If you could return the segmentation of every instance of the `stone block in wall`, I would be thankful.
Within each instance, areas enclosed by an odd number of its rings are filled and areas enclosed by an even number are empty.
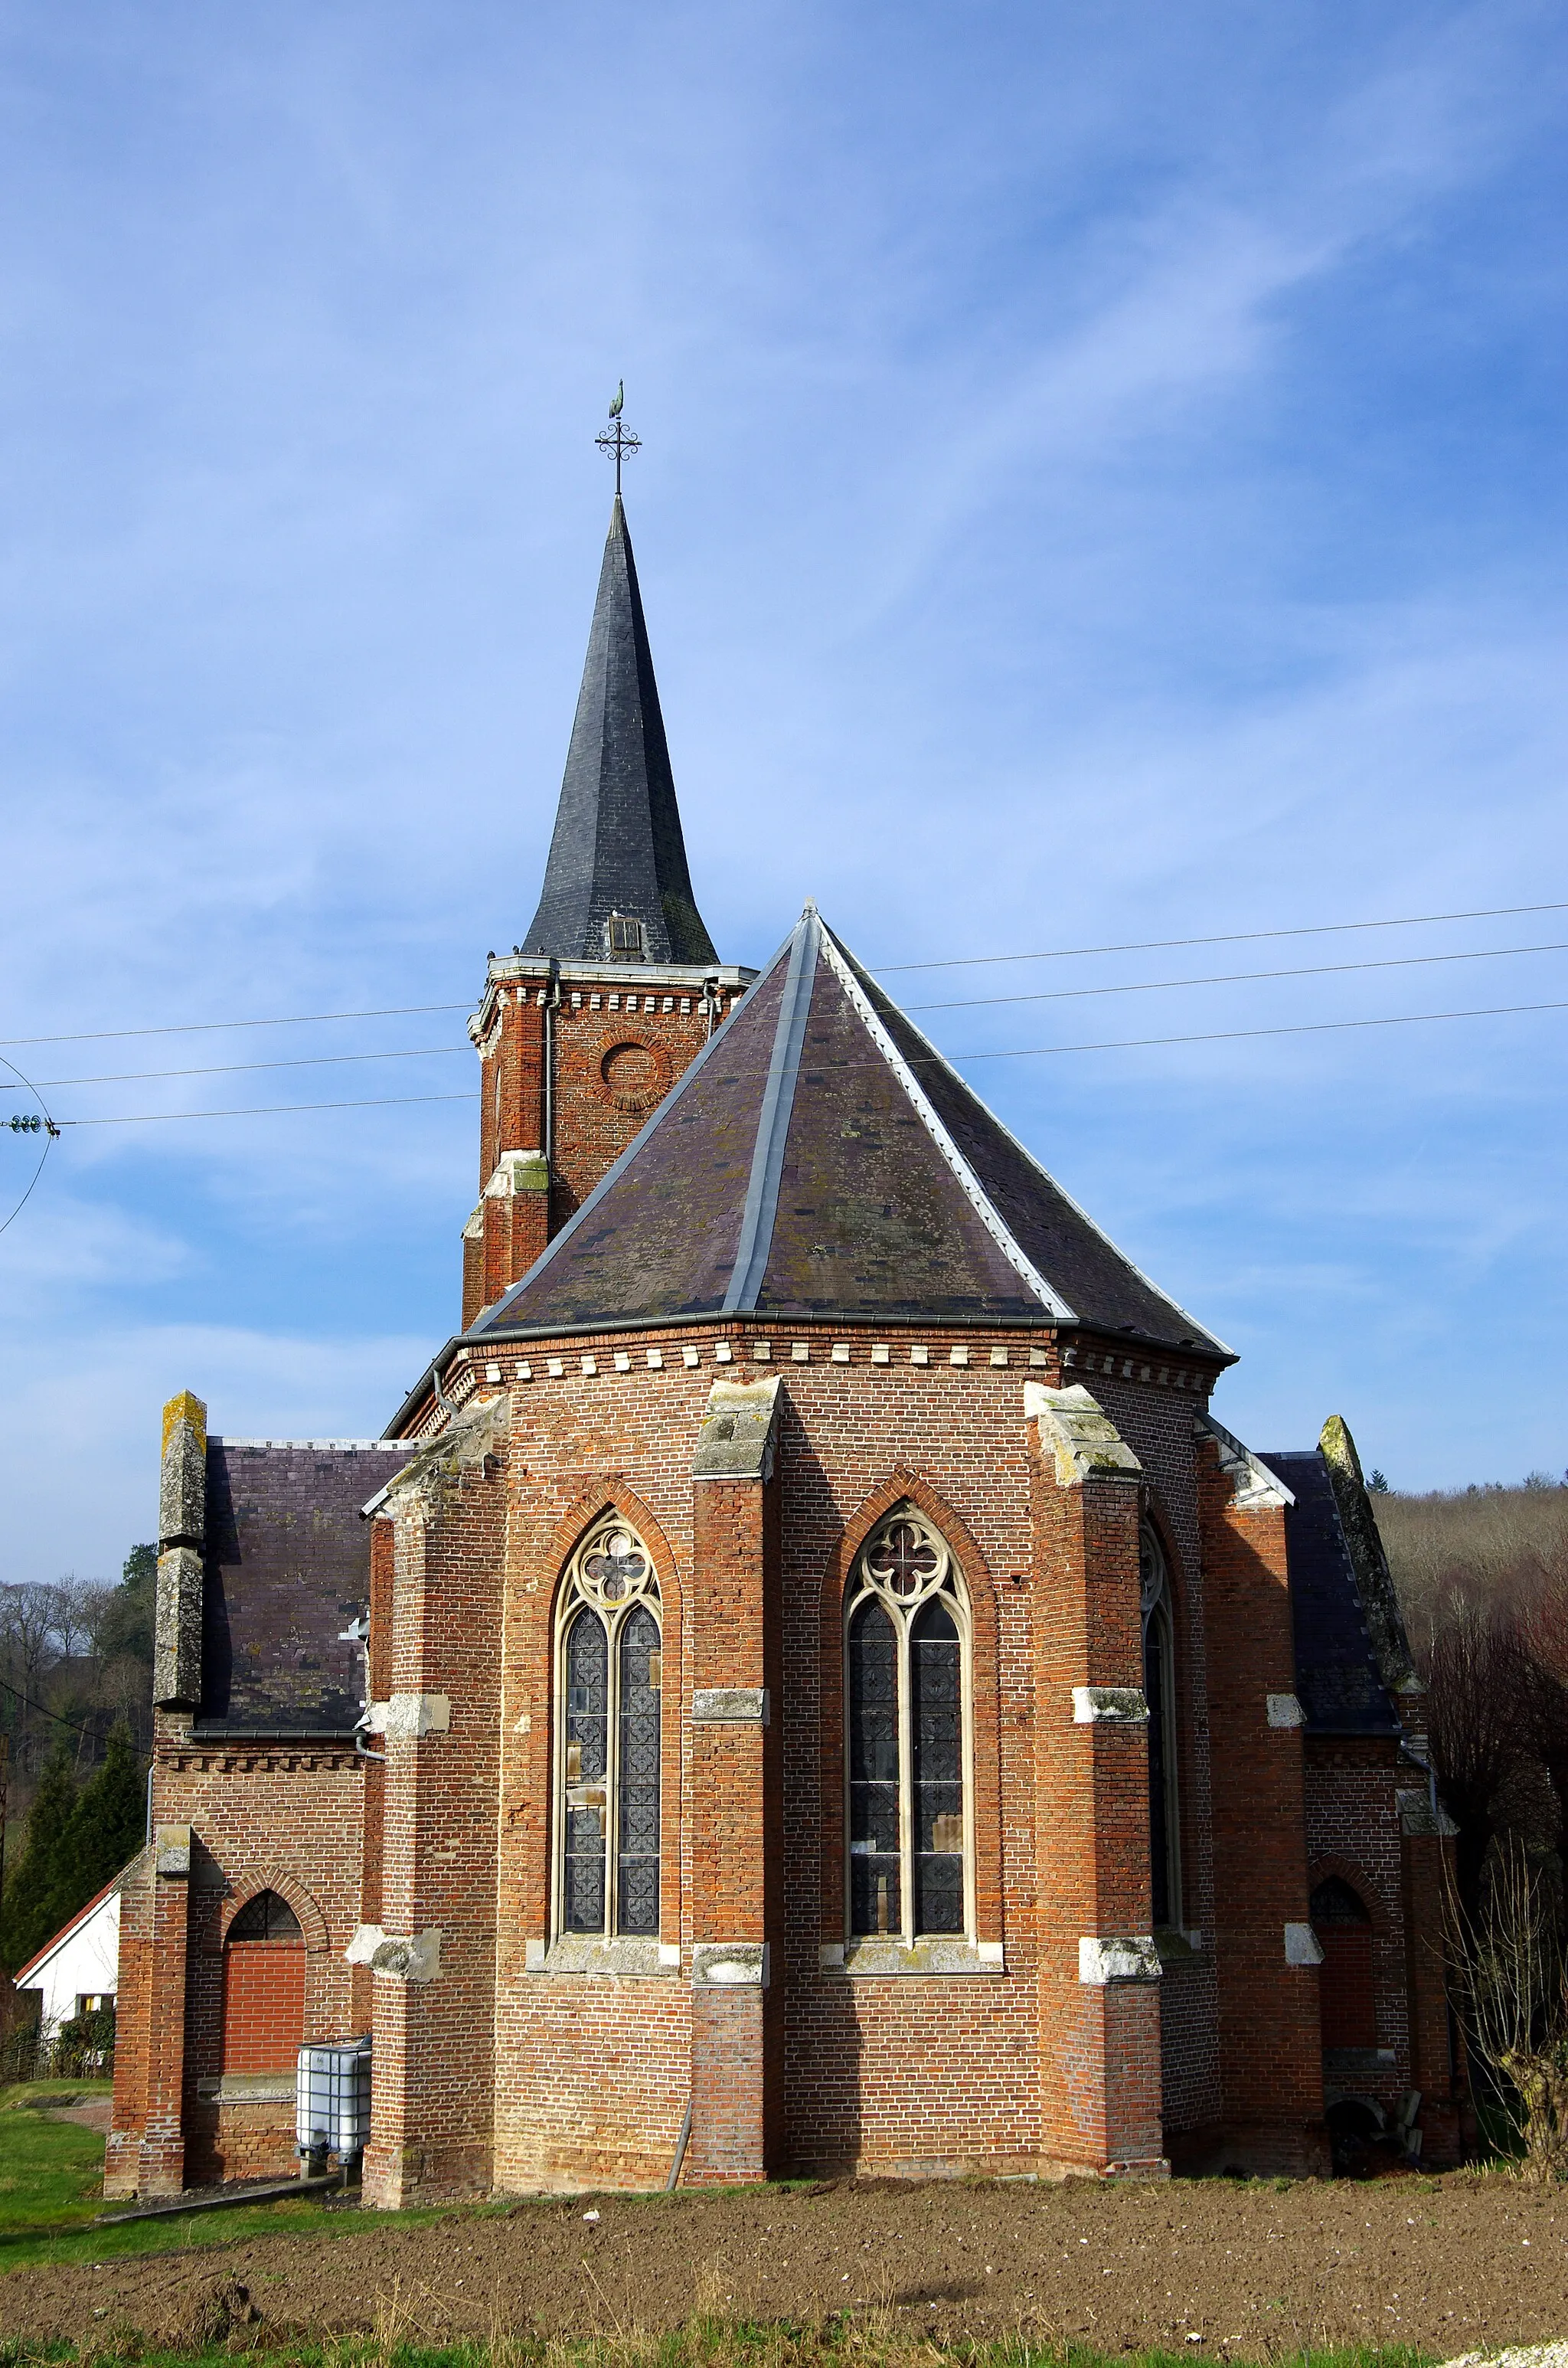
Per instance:
[[[712,1384],[694,1453],[692,1474],[694,1480],[767,1480],[772,1474],[780,1382],[778,1376],[752,1383],[734,1383],[718,1379]]]
[[[182,1544],[161,1554],[158,1558],[154,1620],[153,1702],[163,1709],[196,1709],[200,1702],[203,1590],[203,1561],[199,1552]]]
[[[1052,1456],[1057,1486],[1065,1488],[1078,1486],[1090,1478],[1140,1479],[1142,1469],[1133,1450],[1123,1440],[1099,1404],[1081,1383],[1058,1390],[1038,1382],[1025,1383],[1025,1419],[1038,1422],[1041,1449]]]
[[[205,1540],[207,1409],[203,1401],[186,1391],[168,1400],[163,1412],[163,1448],[160,1484],[159,1540],[161,1548],[182,1544],[201,1548]]]

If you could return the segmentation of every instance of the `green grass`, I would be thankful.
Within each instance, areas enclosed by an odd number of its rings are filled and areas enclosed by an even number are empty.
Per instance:
[[[39,2108],[62,2105],[109,2094],[109,2083],[58,2080],[22,2084],[0,2091],[0,2260],[7,2239],[21,2232],[87,2223],[102,2206],[101,2193],[104,2143],[102,2135],[78,2124],[55,2120]]]
[[[361,2224],[353,2210],[327,2209],[316,2196],[193,2215],[153,2218],[99,2229],[91,2224],[106,2207],[101,2192],[105,2139],[96,2131],[53,2119],[43,2108],[110,2093],[108,2082],[56,2080],[0,2089],[0,2275],[45,2263],[106,2260],[129,2255],[214,2247],[253,2236],[285,2233],[316,2236],[347,2234]],[[411,2220],[444,2216],[431,2210],[402,2215]]]

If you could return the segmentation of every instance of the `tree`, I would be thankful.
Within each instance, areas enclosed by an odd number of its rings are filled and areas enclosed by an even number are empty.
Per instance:
[[[47,1759],[28,1820],[26,1845],[0,1907],[0,1952],[12,1974],[28,1962],[82,1903],[72,1898],[71,1864],[74,1815],[77,1797],[71,1748],[62,1739]]]
[[[135,1753],[129,1724],[119,1719],[108,1735],[105,1759],[84,1785],[75,1804],[66,1845],[70,1887],[75,1896],[66,1917],[95,1896],[143,1845],[145,1831],[144,1771]]]
[[[95,1640],[96,1650],[105,1662],[125,1656],[151,1666],[153,1654],[157,1553],[153,1543],[134,1545],[125,1560],[120,1586],[108,1590]]]

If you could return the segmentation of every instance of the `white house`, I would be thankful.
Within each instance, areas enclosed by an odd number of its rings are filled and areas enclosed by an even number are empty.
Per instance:
[[[74,1917],[15,1976],[16,1990],[41,1993],[40,2027],[47,2040],[68,2020],[85,2009],[112,2003],[117,1990],[122,1871]]]

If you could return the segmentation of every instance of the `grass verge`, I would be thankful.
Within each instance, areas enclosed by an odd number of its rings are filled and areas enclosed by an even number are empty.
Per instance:
[[[237,2329],[218,2344],[170,2351],[109,2333],[93,2346],[0,2344],[0,2368],[113,2368],[113,2363],[136,2362],[138,2368],[224,2368],[237,2357],[263,2355],[269,2368],[1190,2368],[1194,2353],[1153,2350],[1105,2354],[1082,2345],[1015,2338],[986,2343],[944,2344],[897,2330],[880,2314],[846,2314],[814,2324],[698,2319],[664,2336],[642,2338],[634,2332],[574,2341],[498,2332],[483,2342],[432,2348],[397,2340],[393,2317],[377,2335],[310,2343],[267,2341],[260,2328],[252,2341]],[[1268,2368],[1431,2368],[1429,2356],[1405,2347],[1355,2347],[1276,2355]]]

